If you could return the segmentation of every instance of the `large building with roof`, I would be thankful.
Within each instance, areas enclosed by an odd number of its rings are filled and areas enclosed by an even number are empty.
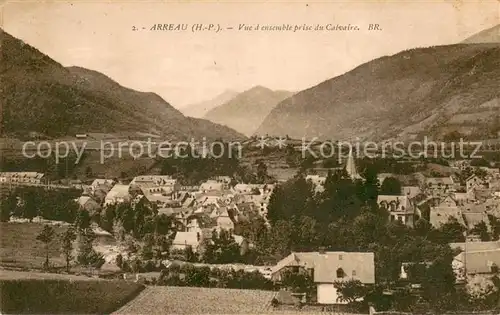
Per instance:
[[[317,302],[320,304],[341,304],[345,302],[339,300],[339,295],[334,283],[352,280],[358,280],[364,284],[375,284],[375,272],[374,253],[366,252],[338,252],[293,252],[289,255],[280,261],[272,268],[271,275],[271,279],[276,282],[282,281],[284,273],[288,271],[295,273],[306,272],[313,276],[313,280],[317,288]]]

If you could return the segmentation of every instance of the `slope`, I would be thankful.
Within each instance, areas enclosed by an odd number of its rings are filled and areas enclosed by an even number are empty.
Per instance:
[[[3,101],[2,112],[2,121],[0,133],[7,136],[24,136],[35,132],[44,136],[55,137],[83,132],[89,133],[94,132],[109,133],[139,131],[156,133],[176,139],[198,138],[205,137],[209,139],[218,138],[230,139],[242,137],[242,135],[228,128],[205,122],[201,128],[197,122],[187,118],[156,94],[135,91],[124,87],[99,72],[77,67],[66,68],[29,45],[0,30],[1,53],[0,72],[0,97]]]
[[[201,118],[207,113],[214,108],[223,104],[227,102],[236,96],[238,92],[231,90],[226,90],[221,94],[209,100],[204,101],[197,103],[188,105],[180,109],[184,115],[196,118]]]
[[[251,135],[256,129],[267,115],[279,102],[292,95],[292,93],[287,91],[274,91],[261,86],[257,86],[239,94],[229,101],[209,111],[204,117],[210,121],[228,126],[246,135]]]
[[[466,44],[483,43],[500,43],[500,24],[490,28],[482,31],[469,37],[463,41],[461,42]]]
[[[413,138],[425,135],[436,137],[441,137],[454,131],[474,137],[492,137],[500,130],[500,88],[500,44],[460,44],[455,45],[413,49],[401,52],[395,55],[379,58],[364,64],[342,75],[300,92],[278,104],[266,118],[258,129],[257,134],[288,135],[294,138],[350,139],[355,138],[379,140],[393,137],[404,138]]]

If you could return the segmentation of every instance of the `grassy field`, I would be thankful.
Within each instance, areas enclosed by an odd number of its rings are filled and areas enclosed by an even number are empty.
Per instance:
[[[45,258],[45,248],[43,243],[36,241],[37,236],[43,228],[43,224],[35,223],[2,223],[0,225],[0,264],[3,266],[30,268],[41,268]],[[49,255],[51,266],[56,267],[60,267],[65,266],[64,258],[60,255],[60,244],[56,236],[54,240],[49,247]],[[62,232],[67,228],[62,226],[53,226],[58,234]]]
[[[138,296],[129,303],[117,311],[116,314],[264,314],[270,312],[270,302],[275,292],[269,291],[229,289],[184,287],[158,287],[148,287]]]
[[[118,280],[113,281],[88,279],[83,280],[53,279],[28,279],[0,279],[0,285],[1,299],[0,304],[1,310],[1,314],[108,314],[114,311],[132,299],[144,289],[144,286],[136,283]]]

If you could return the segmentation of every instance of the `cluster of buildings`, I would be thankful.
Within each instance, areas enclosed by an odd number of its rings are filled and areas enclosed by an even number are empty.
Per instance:
[[[12,184],[39,185],[44,184],[44,174],[37,172],[0,172],[0,183],[8,184]]]
[[[233,184],[230,176],[217,176],[196,186],[183,186],[174,177],[159,175],[143,175],[135,177],[129,184],[118,183],[110,179],[96,179],[89,185],[85,185],[83,194],[75,200],[82,209],[93,212],[110,205],[125,203],[135,204],[141,200],[158,210],[158,214],[171,217],[176,230],[171,249],[181,251],[189,247],[196,253],[202,252],[205,239],[210,239],[215,231],[227,230],[239,246],[242,254],[253,245],[234,231],[238,223],[250,220],[258,216],[266,220],[267,208],[274,185],[266,184]],[[454,165],[457,175],[438,177],[416,173],[411,175],[379,174],[379,183],[392,176],[402,182],[401,193],[393,195],[378,195],[377,204],[387,210],[389,220],[398,221],[412,227],[421,217],[437,228],[453,219],[470,231],[480,222],[485,222],[488,232],[492,232],[490,216],[500,217],[500,172],[498,168],[481,167],[475,168],[470,166],[466,160]],[[375,284],[375,265],[373,253],[316,251],[318,252],[293,252],[273,266],[260,270],[267,278],[280,283],[285,272],[309,273],[317,289],[317,303],[322,304],[340,303],[335,285],[337,281],[358,280],[365,284]],[[452,243],[450,247],[459,250],[452,264],[458,282],[464,282],[497,274],[500,263],[500,241],[483,242],[473,233],[469,233],[465,243]],[[0,182],[42,183],[43,174],[32,172],[0,173]],[[317,175],[307,175],[306,180],[311,182],[316,192],[323,191],[327,176]],[[351,155],[344,168],[352,179],[362,179]],[[458,176],[465,166],[474,173],[464,180]],[[409,280],[406,268],[412,263],[402,264],[400,278]]]
[[[212,237],[214,231],[219,232],[223,230],[228,231],[240,246],[243,253],[251,245],[242,237],[234,233],[235,225],[260,215],[266,221],[267,207],[274,185],[266,184],[237,184],[231,187],[231,178],[227,176],[218,176],[204,182],[197,186],[183,186],[175,179],[170,176],[156,175],[143,175],[135,177],[129,184],[118,183],[109,179],[96,179],[89,185],[84,187],[83,195],[75,200],[82,209],[93,212],[105,207],[122,203],[136,204],[141,200],[146,204],[157,210],[159,215],[164,215],[171,217],[176,231],[172,245],[173,250],[183,250],[189,247],[195,252],[203,251],[203,241]]]
[[[428,177],[421,173],[416,173],[409,175],[401,175],[386,173],[378,174],[378,180],[381,185],[386,178],[396,178],[402,185],[400,194],[379,195],[377,202],[379,206],[387,210],[390,221],[397,220],[413,228],[416,221],[421,218],[428,220],[433,227],[438,228],[443,224],[447,223],[451,218],[455,219],[464,226],[467,230],[471,230],[477,224],[482,221],[491,229],[488,217],[492,215],[500,218],[500,172],[498,168],[480,167],[475,168],[468,166],[474,171],[479,169],[484,176],[480,176],[473,174],[464,180],[459,179],[460,170],[457,166],[455,175],[440,177]]]

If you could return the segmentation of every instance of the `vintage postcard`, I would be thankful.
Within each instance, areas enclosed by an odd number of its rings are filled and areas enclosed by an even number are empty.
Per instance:
[[[496,0],[370,1],[2,1],[0,10],[0,314],[500,314],[500,2]]]

